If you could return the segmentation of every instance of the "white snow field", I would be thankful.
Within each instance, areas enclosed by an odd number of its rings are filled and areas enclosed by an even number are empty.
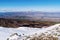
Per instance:
[[[6,28],[0,27],[0,40],[6,40],[11,34],[18,33],[20,35],[24,35],[22,34],[27,35],[31,35],[39,31],[39,30],[43,30],[40,28],[33,28],[25,27],[13,28]]]
[[[0,40],[29,40],[33,38],[34,36],[38,36],[43,33],[46,35],[49,34],[53,35],[54,37],[58,37],[58,40],[60,40],[60,24],[56,24],[47,28],[33,28],[25,27],[13,28],[6,28],[0,27]],[[46,33],[47,32],[49,33]]]

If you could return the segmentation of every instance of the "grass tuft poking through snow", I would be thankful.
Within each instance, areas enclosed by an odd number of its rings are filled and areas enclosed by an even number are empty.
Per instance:
[[[30,37],[30,40],[60,40],[60,24],[56,24],[56,25],[49,27],[50,29],[47,28],[47,32],[46,30],[43,34],[43,32],[39,34],[36,34],[39,36],[34,35],[31,39]]]

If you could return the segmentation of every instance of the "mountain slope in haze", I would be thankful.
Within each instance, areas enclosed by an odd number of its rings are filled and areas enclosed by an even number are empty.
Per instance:
[[[40,16],[49,17],[58,17],[59,19],[60,15],[60,12],[0,12],[0,17],[3,16],[30,16],[35,17],[33,16],[39,17],[37,16],[42,17]]]
[[[46,21],[51,20],[52,21],[56,21],[54,20],[60,21],[60,12],[41,12],[37,11],[39,12],[0,12],[0,18],[6,18],[19,19],[27,19],[40,20],[41,19]]]

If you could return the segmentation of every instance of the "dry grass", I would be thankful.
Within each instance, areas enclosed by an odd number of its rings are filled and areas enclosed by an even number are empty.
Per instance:
[[[58,37],[51,35],[42,35],[44,34],[41,35],[37,37],[35,36],[29,40],[58,40]]]

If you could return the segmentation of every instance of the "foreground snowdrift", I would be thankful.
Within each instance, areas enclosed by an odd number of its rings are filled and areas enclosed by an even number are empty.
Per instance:
[[[9,40],[12,40],[10,39],[15,40],[60,40],[60,24],[56,24],[56,25],[51,26],[47,28],[42,29],[42,32],[41,30],[34,32],[36,33],[32,35],[28,35],[20,36],[22,35],[17,35],[17,33],[13,34],[11,34],[13,35],[9,37]],[[32,33],[33,33],[33,32],[32,31]]]
[[[13,28],[6,28],[0,27],[0,40],[5,40],[11,36],[9,35],[15,34],[13,33],[18,33],[18,34],[23,36],[24,33],[24,37],[26,35],[31,35],[35,33],[40,30],[43,30],[40,28],[33,28],[25,27]]]
[[[51,26],[47,28],[28,28],[28,27],[19,27],[19,28],[3,28],[3,27],[0,27],[0,40],[39,40],[42,39],[43,40],[45,39],[48,40],[50,36],[51,39],[50,40],[53,38],[55,38],[53,40],[55,39],[55,40],[60,40],[59,38],[60,38],[60,24],[56,24],[56,25]],[[51,38],[51,37],[53,37]],[[47,38],[47,39],[46,38]],[[55,39],[56,38],[56,39]]]

